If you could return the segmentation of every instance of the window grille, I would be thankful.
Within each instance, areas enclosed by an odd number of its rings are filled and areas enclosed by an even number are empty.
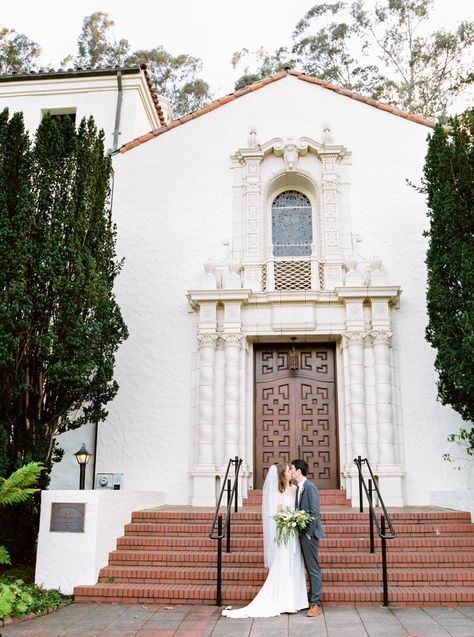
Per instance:
[[[312,240],[312,213],[310,201],[303,193],[292,190],[288,190],[278,195],[272,203],[272,231],[273,255],[277,257],[286,256],[310,256]]]

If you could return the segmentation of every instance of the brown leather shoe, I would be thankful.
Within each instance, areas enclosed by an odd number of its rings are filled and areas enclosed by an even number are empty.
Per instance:
[[[316,617],[321,614],[322,610],[320,606],[315,604],[313,605],[311,605],[307,613],[307,617]]]

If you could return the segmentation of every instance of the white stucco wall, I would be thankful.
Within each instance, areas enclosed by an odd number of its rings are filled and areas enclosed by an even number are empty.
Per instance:
[[[67,490],[63,491],[51,490],[42,492],[40,525],[35,577],[35,582],[43,587],[60,589],[64,594],[72,594],[74,586],[82,584],[96,584],[99,570],[108,563],[109,552],[116,548],[116,538],[123,535],[124,524],[130,523],[132,511],[156,507],[165,504],[166,496],[162,493],[127,491],[77,491]],[[85,503],[84,532],[50,532],[52,503]]]
[[[459,429],[462,420],[450,409],[436,403],[436,377],[433,367],[433,352],[425,341],[425,240],[422,234],[427,225],[424,198],[405,182],[420,182],[429,128],[289,76],[166,133],[114,159],[115,176],[114,215],[118,228],[118,254],[126,260],[117,284],[117,296],[131,335],[117,355],[117,379],[121,387],[106,422],[100,425],[97,471],[123,473],[126,489],[167,490],[169,503],[187,503],[190,496],[189,473],[193,460],[195,438],[196,370],[195,316],[185,299],[186,290],[197,287],[204,261],[210,257],[220,261],[227,255],[223,242],[239,238],[239,221],[236,217],[230,155],[247,144],[249,129],[255,126],[260,144],[276,137],[309,137],[320,141],[324,125],[329,122],[335,143],[343,145],[352,153],[348,172],[350,216],[344,227],[345,256],[349,256],[350,234],[364,238],[355,248],[363,261],[376,254],[382,258],[390,283],[402,286],[400,308],[393,311],[396,424],[400,453],[406,471],[405,492],[407,504],[429,504],[429,491],[464,488],[463,478],[440,458],[448,450],[447,435]],[[81,433],[73,431],[67,444],[78,447]],[[283,159],[271,158],[283,167]]]
[[[0,110],[8,106],[10,112],[23,111],[26,129],[33,135],[46,111],[57,112],[62,109],[75,109],[77,124],[84,117],[94,116],[97,127],[105,132],[105,149],[112,149],[116,117],[118,86],[116,74],[111,75],[62,77],[55,74],[48,78],[19,81],[0,82]],[[122,102],[118,141],[118,146],[131,139],[159,127],[159,120],[142,71],[135,74],[122,76]]]

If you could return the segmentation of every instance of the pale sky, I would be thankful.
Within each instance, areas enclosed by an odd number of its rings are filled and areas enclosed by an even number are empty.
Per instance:
[[[42,47],[41,65],[58,68],[60,60],[70,53],[76,54],[76,44],[84,17],[96,11],[106,11],[115,22],[114,33],[116,39],[127,38],[132,49],[149,48],[162,44],[171,54],[186,53],[201,58],[203,65],[201,77],[208,82],[215,98],[233,91],[234,81],[242,72],[233,70],[230,62],[233,52],[243,48],[256,49],[262,46],[270,51],[291,43],[291,34],[296,23],[318,0],[193,0],[158,1],[142,0],[136,4],[131,0],[80,0],[76,2],[60,0],[0,0],[0,27],[10,27],[26,35]],[[471,0],[435,0],[432,15],[432,29],[452,28],[463,19],[474,19]],[[366,0],[367,5],[373,4],[375,0]]]

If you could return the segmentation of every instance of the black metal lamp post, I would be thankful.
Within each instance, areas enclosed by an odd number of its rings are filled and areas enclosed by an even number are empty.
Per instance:
[[[91,454],[86,450],[84,442],[81,448],[74,454],[80,467],[80,474],[79,489],[84,491],[85,487],[85,476],[86,466],[91,458]]]

